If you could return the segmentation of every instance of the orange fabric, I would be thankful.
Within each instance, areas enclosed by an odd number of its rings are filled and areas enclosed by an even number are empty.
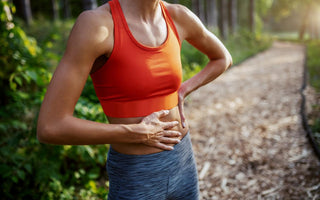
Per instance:
[[[109,1],[114,24],[114,48],[112,53],[107,62],[98,70],[91,75],[96,93],[99,100],[106,115],[112,117],[141,117],[163,109],[170,109],[176,106],[178,102],[178,98],[177,91],[180,86],[182,78],[182,74],[180,52],[180,41],[174,25],[164,5],[160,2],[163,15],[167,25],[167,37],[164,43],[157,47],[148,47],[136,41],[130,31],[123,14],[118,0]]]

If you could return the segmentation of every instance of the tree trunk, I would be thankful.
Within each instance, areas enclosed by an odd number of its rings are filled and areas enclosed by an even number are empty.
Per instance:
[[[229,0],[229,21],[230,33],[233,34],[236,32],[237,28],[237,0]]]
[[[195,14],[199,17],[201,21],[205,23],[205,5],[204,0],[192,0],[192,9]]]
[[[70,7],[69,0],[64,0],[62,1],[63,5],[63,15],[65,19],[67,19],[71,17],[71,12]]]
[[[13,1],[17,9],[17,15],[23,19],[29,26],[32,21],[32,13],[31,9],[30,0],[15,0]]]
[[[192,11],[199,17],[200,10],[199,7],[199,0],[192,0]]]
[[[207,23],[209,28],[217,28],[218,24],[218,18],[217,9],[217,5],[216,0],[210,0],[208,1],[207,2],[207,13],[206,11],[207,17],[207,22],[209,23]]]
[[[319,39],[319,25],[320,21],[319,18],[313,16],[317,16],[318,14],[317,10],[318,11],[316,6],[312,6],[314,7],[310,9],[308,13],[309,13],[309,31],[310,39],[317,40],[315,39]]]
[[[255,0],[250,0],[249,3],[249,27],[251,32],[254,33],[255,33]]]
[[[299,33],[299,39],[302,40],[304,39],[304,36],[308,26],[309,20],[309,14],[310,6],[309,6],[304,10],[304,14],[301,22]]]
[[[219,6],[220,8],[219,20],[220,32],[222,39],[227,39],[228,33],[228,1],[224,0],[220,0]]]
[[[205,0],[200,0],[198,1],[199,5],[199,17],[202,22],[206,25],[207,25],[205,14],[206,13],[205,8]]]
[[[91,10],[97,8],[97,1],[95,0],[82,0],[84,10]]]
[[[53,13],[53,18],[55,21],[59,20],[59,5],[57,1],[58,0],[51,0]]]

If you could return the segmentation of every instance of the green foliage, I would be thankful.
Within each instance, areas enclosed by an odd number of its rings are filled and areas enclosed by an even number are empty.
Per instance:
[[[36,19],[35,18],[34,23],[28,26],[20,22],[24,31],[29,35],[31,35],[37,39],[38,44],[42,47],[43,51],[53,53],[49,56],[59,56],[56,58],[54,57],[50,60],[60,60],[66,46],[67,40],[71,29],[75,21],[71,19],[63,21],[50,21],[42,17],[40,17]],[[49,66],[56,66],[57,63],[53,63]]]
[[[301,12],[309,12],[309,9],[314,6],[316,6],[320,4],[320,1],[318,0],[303,0],[305,1],[297,0],[274,0],[270,14],[274,16],[275,18],[279,20],[279,19],[287,17],[293,12],[297,11]]]
[[[320,91],[320,62],[319,58],[320,52],[320,41],[311,41],[307,43],[307,57],[308,55],[307,61],[308,69],[310,77],[309,76],[311,86],[313,86],[319,93]]]
[[[319,40],[317,41],[309,41],[307,44],[307,64],[309,75],[309,84],[313,87],[314,87],[319,94],[320,90],[320,62],[319,58],[320,52],[320,42]],[[319,145],[320,147],[320,102],[318,99],[317,104],[313,105],[312,104],[313,108],[311,113],[309,116],[310,120],[309,121],[311,128],[315,138],[317,139]]]
[[[270,36],[261,34],[261,33],[254,34],[246,30],[241,30],[235,35],[229,38],[225,43],[225,45],[231,54],[233,58],[233,61],[234,65],[239,63],[251,56],[270,47],[272,43],[272,39]]]
[[[52,75],[51,71],[62,55],[57,55],[57,49],[51,48],[50,42],[63,44],[66,39],[62,32],[58,34],[58,24],[51,27],[46,23],[46,29],[39,29],[39,32],[48,31],[46,37],[40,40],[43,48],[39,47],[35,39],[28,37],[22,29],[13,21],[10,10],[15,11],[14,7],[5,1],[0,0],[0,16],[1,20],[0,29],[0,62],[1,66],[0,77],[1,96],[0,101],[0,132],[1,136],[0,143],[0,170],[2,194],[1,198],[8,199],[105,199],[107,194],[106,186],[107,182],[105,168],[105,163],[108,147],[103,145],[95,146],[57,146],[40,144],[36,137],[36,115]],[[98,101],[93,99],[94,94],[89,81],[85,88],[84,93],[76,108],[75,114],[80,118],[95,119],[102,122],[106,120],[101,108],[93,104]]]
[[[188,43],[183,41],[181,53],[181,58],[183,69],[183,80],[186,80],[190,78],[200,71],[205,65],[207,63],[208,59],[205,55],[200,52]]]

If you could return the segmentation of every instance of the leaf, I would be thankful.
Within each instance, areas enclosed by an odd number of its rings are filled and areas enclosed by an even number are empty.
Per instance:
[[[94,181],[90,180],[87,185],[88,185],[91,191],[95,193],[97,193],[97,189],[96,184]]]
[[[100,173],[100,172],[99,168],[95,168],[91,170],[90,170],[88,174],[89,179],[97,179],[99,177]]]
[[[35,71],[31,70],[27,70],[26,73],[34,82],[37,82],[38,75]]]
[[[11,175],[11,168],[7,165],[2,165],[4,164],[0,165],[0,172],[3,178],[7,177]]]
[[[14,79],[16,83],[18,83],[19,86],[22,86],[22,79],[20,77],[16,76],[15,75]]]
[[[24,167],[27,171],[27,172],[31,173],[32,172],[32,168],[31,164],[25,164]]]
[[[95,155],[93,150],[92,147],[91,147],[87,145],[84,146],[86,151],[93,160],[95,156],[93,155]]]
[[[23,180],[25,179],[25,172],[21,170],[18,170],[17,173],[18,177]]]

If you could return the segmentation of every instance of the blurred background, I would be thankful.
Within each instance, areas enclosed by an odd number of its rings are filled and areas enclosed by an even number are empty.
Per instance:
[[[105,168],[108,145],[78,146],[60,146],[40,144],[36,138],[36,125],[39,108],[54,70],[63,54],[69,33],[78,15],[85,10],[93,9],[107,2],[102,0],[44,0],[40,1],[26,0],[0,0],[0,89],[0,158],[1,194],[0,199],[105,199],[108,193],[108,180]],[[320,22],[320,0],[314,0],[171,0],[167,2],[182,4],[192,10],[212,32],[218,36],[230,51],[236,64],[270,47],[275,40],[282,40],[304,44],[307,48],[307,61],[310,83],[319,93],[320,89]],[[108,123],[93,89],[91,80],[89,77],[87,83],[76,106],[74,115],[80,118]],[[183,43],[182,50],[182,57],[184,80],[189,78],[201,70],[207,62],[207,58],[187,43]],[[320,140],[320,105],[314,105],[314,109],[310,123],[316,139]]]

